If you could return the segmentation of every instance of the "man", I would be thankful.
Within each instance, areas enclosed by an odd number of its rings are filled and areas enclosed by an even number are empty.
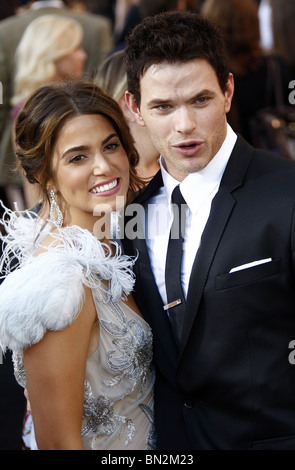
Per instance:
[[[295,449],[295,371],[289,356],[295,335],[294,231],[295,183],[295,164],[250,146],[227,125],[226,116],[230,108],[234,89],[233,78],[224,61],[224,48],[220,34],[208,21],[193,13],[172,12],[145,19],[129,36],[125,53],[128,72],[128,90],[126,100],[139,124],[146,126],[153,143],[161,154],[161,169],[138,199],[126,210],[124,247],[129,255],[139,254],[135,269],[136,278],[135,297],[139,307],[154,331],[154,358],[157,370],[155,390],[155,417],[159,449],[173,450],[200,449]],[[171,194],[178,185],[183,198],[182,207],[187,206],[185,224],[181,279],[184,296],[175,289],[174,298],[166,295],[170,281],[177,272],[176,247],[174,261],[165,276],[166,255],[172,218]]]
[[[112,28],[111,23],[106,17],[85,12],[78,13],[66,8],[64,2],[60,0],[38,0],[33,2],[31,6],[26,13],[10,17],[0,22],[0,82],[2,87],[3,103],[0,102],[0,189],[9,194],[9,187],[20,184],[20,178],[13,170],[15,163],[12,147],[11,136],[11,105],[10,101],[13,91],[12,89],[15,64],[15,51],[25,29],[30,22],[41,15],[52,14],[64,15],[68,17],[76,19],[81,25],[83,29],[83,37],[82,46],[87,54],[87,60],[85,65],[86,77],[93,77],[99,65],[109,52],[112,46]]]

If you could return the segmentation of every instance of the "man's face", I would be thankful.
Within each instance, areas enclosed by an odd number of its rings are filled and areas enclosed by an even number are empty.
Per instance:
[[[164,158],[168,172],[180,182],[190,173],[196,172],[207,166],[221,146],[226,136],[226,114],[230,108],[233,91],[233,76],[229,75],[228,84],[226,92],[222,92],[215,72],[211,65],[204,59],[194,59],[183,63],[162,63],[153,65],[147,69],[140,82],[141,101],[139,110],[131,94],[126,94],[127,104],[134,113],[139,124],[146,127],[153,144]]]

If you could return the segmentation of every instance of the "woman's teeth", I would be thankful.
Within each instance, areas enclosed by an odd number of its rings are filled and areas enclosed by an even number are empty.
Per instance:
[[[117,186],[118,182],[118,180],[116,179],[111,182],[110,183],[99,186],[98,186],[94,188],[89,192],[93,193],[101,193],[109,190],[112,189]]]

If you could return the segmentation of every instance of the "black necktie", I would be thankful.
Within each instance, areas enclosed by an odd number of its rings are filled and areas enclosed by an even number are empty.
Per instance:
[[[183,239],[182,232],[184,229],[184,223],[187,206],[185,201],[181,193],[178,185],[173,191],[172,195],[173,219],[170,233],[166,260],[165,275],[165,279],[167,295],[167,305],[164,306],[164,310],[168,310],[174,334],[178,343],[180,344],[181,339],[185,305],[185,300],[181,283],[181,263],[183,247]]]

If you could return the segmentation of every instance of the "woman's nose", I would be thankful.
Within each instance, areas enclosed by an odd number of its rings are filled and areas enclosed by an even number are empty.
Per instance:
[[[93,173],[95,176],[104,175],[108,175],[112,172],[112,167],[108,159],[103,156],[104,155],[98,154],[95,157],[93,167]]]

